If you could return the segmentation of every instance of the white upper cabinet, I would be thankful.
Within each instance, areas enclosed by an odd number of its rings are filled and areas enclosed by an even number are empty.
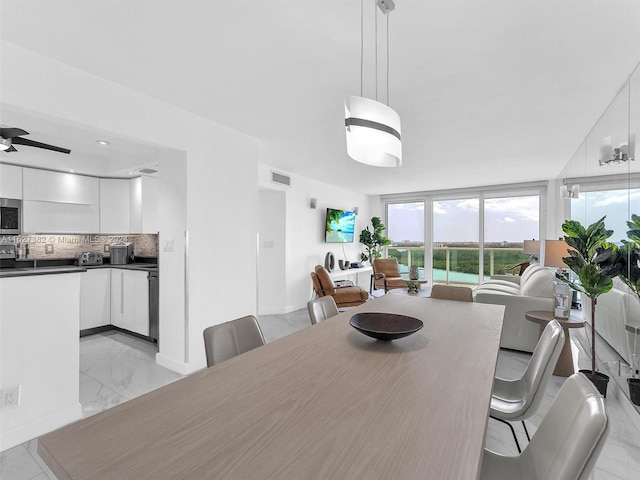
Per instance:
[[[131,229],[130,183],[130,179],[100,179],[100,233],[130,233]]]
[[[0,164],[0,198],[22,199],[22,168],[17,166]]]
[[[29,232],[68,233],[96,233],[99,228],[99,178],[28,168],[23,168],[23,231]]]
[[[23,200],[23,231],[33,233],[37,232],[78,234],[79,233],[94,233],[98,231],[99,225],[99,205],[88,205],[65,203]]]
[[[158,233],[158,179],[154,177],[143,176],[131,180],[130,188],[131,196],[131,233]]]
[[[30,200],[48,202],[81,204],[98,206],[100,201],[99,194],[99,179],[97,178],[79,175],[27,168],[23,168],[23,196],[24,200]]]

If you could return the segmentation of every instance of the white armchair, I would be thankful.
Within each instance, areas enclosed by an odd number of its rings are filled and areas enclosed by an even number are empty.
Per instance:
[[[554,273],[552,269],[544,267],[538,264],[531,264],[521,276],[502,275],[494,276],[476,288],[474,292],[474,300],[479,303],[505,305],[505,310],[500,347],[529,352],[533,352],[537,343],[539,335],[539,325],[525,319],[526,311],[553,311],[553,287]]]

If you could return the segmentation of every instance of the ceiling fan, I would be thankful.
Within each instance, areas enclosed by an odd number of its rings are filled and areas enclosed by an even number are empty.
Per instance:
[[[0,128],[0,151],[5,151],[8,153],[18,151],[13,145],[22,145],[40,148],[54,151],[67,154],[70,154],[71,150],[27,139],[20,137],[30,133],[20,128]]]

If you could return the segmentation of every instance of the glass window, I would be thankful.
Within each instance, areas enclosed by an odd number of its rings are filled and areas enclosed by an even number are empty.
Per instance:
[[[571,200],[571,218],[579,222],[585,227],[593,223],[606,215],[605,224],[606,228],[615,231],[608,241],[621,245],[621,240],[626,239],[626,233],[628,229],[626,222],[630,219],[632,213],[640,214],[640,189],[623,189],[580,192],[579,198]]]
[[[529,255],[522,252],[524,240],[539,239],[539,195],[496,198],[484,199],[484,263],[483,268],[485,279],[494,274],[512,273],[519,274],[519,269],[518,265],[529,260]]]
[[[396,258],[399,264],[401,273],[408,273],[410,265],[418,265],[420,278],[424,278],[424,221],[425,217],[424,202],[391,203],[387,205],[387,235],[392,244],[387,248],[387,257]]]
[[[466,199],[433,201],[433,283],[478,284],[479,276],[479,198],[470,198]]]

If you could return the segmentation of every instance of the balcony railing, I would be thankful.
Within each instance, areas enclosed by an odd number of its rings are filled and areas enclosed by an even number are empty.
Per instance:
[[[433,268],[433,283],[476,285],[479,284],[479,247],[445,247],[432,247],[434,259],[438,256],[437,252],[444,252],[444,269]],[[484,247],[484,277],[487,278],[497,273],[512,273],[506,268],[527,260],[528,256],[524,254],[521,247]],[[389,246],[387,250],[387,256],[397,259],[402,273],[408,273],[410,265],[415,264],[419,266],[420,276],[424,277],[424,247],[420,246],[403,247],[399,246],[395,247]],[[458,261],[456,257],[464,252],[475,252],[475,262],[467,257],[465,261],[467,270],[476,270],[471,272],[457,266]],[[439,258],[435,263],[441,263],[443,259]],[[474,268],[469,268],[470,264]]]

